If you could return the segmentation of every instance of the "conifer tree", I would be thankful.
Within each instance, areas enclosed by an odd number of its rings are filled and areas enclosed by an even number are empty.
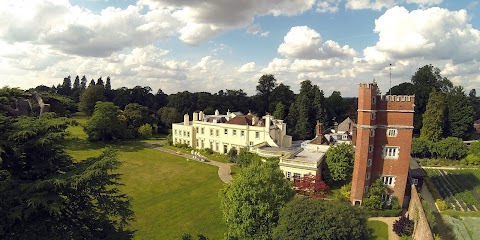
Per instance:
[[[465,93],[463,87],[459,86],[456,86],[447,94],[446,99],[447,112],[445,128],[445,136],[457,137],[458,138],[467,139],[470,133],[472,132],[475,113],[472,103],[469,98]]]
[[[439,92],[434,89],[430,94],[429,97],[426,108],[426,112],[422,116],[423,121],[423,125],[421,129],[421,133],[420,137],[428,140],[436,142],[441,138],[443,131],[445,111],[446,106],[445,102],[445,98],[443,94]]]

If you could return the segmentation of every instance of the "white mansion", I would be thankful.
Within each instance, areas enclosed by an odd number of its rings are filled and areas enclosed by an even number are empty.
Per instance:
[[[250,151],[254,147],[264,146],[279,147],[286,148],[291,147],[292,137],[286,134],[286,124],[281,120],[274,119],[272,115],[267,115],[261,118],[261,119],[250,113],[246,115],[239,112],[228,112],[224,115],[220,115],[217,109],[214,115],[205,115],[202,111],[193,113],[193,120],[190,122],[190,116],[185,114],[183,123],[172,123],[173,144],[186,144],[193,148],[202,149],[209,148],[216,152],[223,153],[227,153],[230,149],[235,148],[239,151],[242,147]]]

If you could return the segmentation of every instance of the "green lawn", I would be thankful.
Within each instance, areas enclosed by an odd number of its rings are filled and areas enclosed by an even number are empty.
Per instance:
[[[371,220],[373,221],[368,221],[367,224],[369,228],[372,232],[371,237],[372,240],[388,240],[388,225],[385,223],[381,221],[375,220]]]
[[[182,233],[190,233],[194,236],[198,234],[203,234],[211,239],[222,239],[227,227],[222,219],[218,194],[219,190],[224,186],[217,174],[217,167],[194,161],[187,161],[184,157],[168,154],[145,146],[145,142],[139,141],[132,141],[113,144],[90,143],[85,140],[86,136],[80,126],[73,126],[66,130],[71,133],[70,139],[66,141],[66,151],[76,159],[80,161],[88,157],[98,156],[105,147],[110,146],[118,150],[118,157],[123,163],[119,171],[123,174],[121,189],[131,197],[135,219],[129,228],[136,230],[135,239],[181,239]]]

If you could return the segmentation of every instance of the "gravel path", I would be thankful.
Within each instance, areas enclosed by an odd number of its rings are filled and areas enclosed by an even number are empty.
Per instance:
[[[218,173],[219,178],[224,182],[227,183],[231,181],[232,180],[231,169],[232,163],[223,163],[215,161],[208,159],[208,161],[206,162],[202,162],[211,165],[216,166],[219,168]],[[172,154],[186,157],[186,158],[191,160],[200,162],[200,161],[193,159],[193,155],[180,152],[166,148],[152,145],[148,144],[148,146],[161,151]]]

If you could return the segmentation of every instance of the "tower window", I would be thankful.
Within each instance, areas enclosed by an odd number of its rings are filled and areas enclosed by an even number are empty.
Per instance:
[[[370,137],[374,137],[375,135],[375,129],[370,129]]]
[[[374,148],[373,145],[369,145],[369,153],[372,153]]]
[[[382,181],[384,185],[391,187],[393,187],[395,182],[395,177],[393,176],[382,176]]]
[[[388,129],[387,132],[388,137],[396,137],[398,132],[397,129]]]
[[[373,166],[372,165],[372,159],[368,159],[367,162],[367,167]]]
[[[372,104],[376,104],[376,97],[372,97]]]
[[[370,179],[370,173],[366,173],[366,175],[365,179],[368,180]]]
[[[375,120],[376,116],[376,112],[371,112],[371,120]]]
[[[388,158],[397,159],[399,155],[399,147],[384,147],[384,158]]]

